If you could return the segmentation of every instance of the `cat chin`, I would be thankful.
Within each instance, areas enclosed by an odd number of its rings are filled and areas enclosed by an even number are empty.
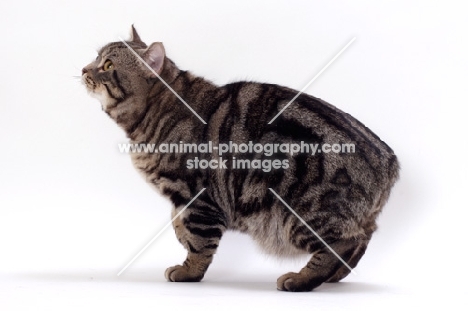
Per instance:
[[[82,83],[86,86],[87,90],[90,95],[98,100],[101,104],[103,110],[105,111],[109,104],[110,103],[110,99],[105,90],[102,86],[100,86],[96,87],[95,85],[91,84],[87,81],[87,76],[83,75],[82,79]]]
[[[106,111],[106,110],[110,103],[110,98],[106,95],[104,91],[98,92],[97,93],[95,89],[94,91],[89,91],[90,95],[95,98],[98,99],[101,104],[103,110]]]

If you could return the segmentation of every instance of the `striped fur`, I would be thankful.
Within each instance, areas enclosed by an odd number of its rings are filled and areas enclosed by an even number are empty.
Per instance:
[[[131,143],[205,143],[211,140],[214,144],[232,141],[236,143],[293,143],[304,141],[310,143],[355,143],[356,153],[321,153],[313,156],[306,154],[276,154],[272,158],[289,161],[289,169],[274,169],[267,173],[258,169],[187,169],[186,162],[196,156],[200,159],[218,159],[217,153],[182,154],[146,153],[132,154],[133,163],[149,182],[174,203],[173,216],[203,188],[207,188],[173,224],[178,238],[189,253],[183,265],[169,268],[165,277],[170,281],[201,281],[211,261],[225,230],[236,230],[247,233],[268,253],[280,256],[294,256],[300,254],[313,254],[311,261],[298,273],[288,273],[278,279],[278,289],[289,291],[309,291],[326,281],[335,282],[346,276],[350,272],[267,188],[273,188],[352,268],[359,262],[376,227],[376,219],[389,196],[391,188],[398,178],[399,165],[393,151],[370,130],[350,115],[317,98],[303,94],[269,126],[269,122],[298,92],[278,85],[247,82],[241,82],[218,86],[179,68],[165,55],[156,67],[160,76],[206,121],[206,126],[152,73],[142,65],[123,43],[113,42],[102,48],[96,61],[83,69],[83,79],[89,91],[100,98],[103,110],[125,131]],[[154,60],[152,49],[155,44],[148,47],[132,27],[132,39],[127,43],[146,60]],[[264,159],[269,157],[257,154],[225,154],[224,158]],[[112,70],[104,71],[101,66],[109,59],[115,64]],[[164,51],[159,43],[157,53]]]

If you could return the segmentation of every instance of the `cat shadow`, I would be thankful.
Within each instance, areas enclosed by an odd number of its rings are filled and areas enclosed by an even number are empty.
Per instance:
[[[358,282],[351,282],[344,281],[337,283],[326,283],[322,285],[314,291],[322,293],[339,294],[343,294],[350,293],[348,294],[357,293],[383,293],[391,291],[391,287],[386,285],[374,283]]]
[[[81,283],[86,282],[97,282],[145,284],[154,284],[160,286],[167,286],[167,288],[190,288],[204,290],[217,289],[221,289],[251,292],[276,292],[276,279],[272,279],[268,281],[259,281],[255,280],[247,281],[222,281],[220,277],[208,278],[199,283],[175,283],[167,282],[164,277],[146,273],[129,273],[118,277],[116,273],[89,271],[91,272],[61,273],[57,272],[43,273],[32,273],[19,275],[20,278],[41,282]],[[347,294],[370,293],[383,293],[392,291],[391,287],[382,284],[359,282],[344,282],[335,283],[327,283],[323,284],[314,290],[314,292],[324,294]]]
[[[358,282],[342,282],[338,283],[326,283],[313,290],[314,292],[322,294],[344,294],[373,293],[373,294],[389,292],[390,288],[381,284],[366,283]],[[276,281],[264,282],[212,282],[208,284],[208,282],[202,282],[209,286],[216,288],[220,288],[250,291],[267,292],[277,291],[276,285]]]

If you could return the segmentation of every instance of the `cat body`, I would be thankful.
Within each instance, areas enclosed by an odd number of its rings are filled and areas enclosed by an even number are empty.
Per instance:
[[[173,223],[177,237],[189,253],[184,264],[166,269],[166,278],[170,281],[201,281],[212,259],[223,233],[227,230],[236,230],[249,234],[266,253],[287,257],[310,253],[313,257],[300,272],[285,274],[277,280],[278,289],[288,291],[309,291],[325,282],[335,282],[345,277],[351,271],[324,244],[310,229],[311,228],[351,267],[355,267],[362,256],[376,227],[376,219],[389,196],[392,187],[398,177],[398,161],[392,150],[365,126],[348,114],[317,98],[302,94],[270,124],[269,123],[299,92],[279,85],[248,82],[240,82],[219,86],[178,68],[166,55],[161,42],[146,46],[132,27],[132,39],[126,42],[113,42],[102,48],[96,61],[83,69],[83,79],[89,91],[100,99],[104,111],[123,128],[132,144],[197,144],[210,142],[213,146],[246,144],[250,142],[261,145],[299,144],[355,146],[353,152],[336,152],[298,153],[278,152],[269,156],[264,153],[229,151],[220,155],[219,151],[207,152],[165,152],[131,153],[133,164],[154,187],[173,202],[173,217],[201,190],[206,188]],[[215,169],[195,169],[187,164],[195,158],[208,161],[224,161],[226,166]],[[266,160],[278,160],[276,168],[233,168],[240,160],[261,163]],[[130,50],[136,51],[152,70],[149,70]],[[273,192],[286,202],[300,217],[295,216]],[[181,102],[174,91],[195,111],[197,116]]]

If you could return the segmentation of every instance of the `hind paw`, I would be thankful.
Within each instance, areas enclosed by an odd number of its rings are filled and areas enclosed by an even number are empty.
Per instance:
[[[281,291],[300,292],[310,291],[315,287],[311,281],[310,278],[299,273],[290,272],[278,278],[277,283],[277,289]]]

